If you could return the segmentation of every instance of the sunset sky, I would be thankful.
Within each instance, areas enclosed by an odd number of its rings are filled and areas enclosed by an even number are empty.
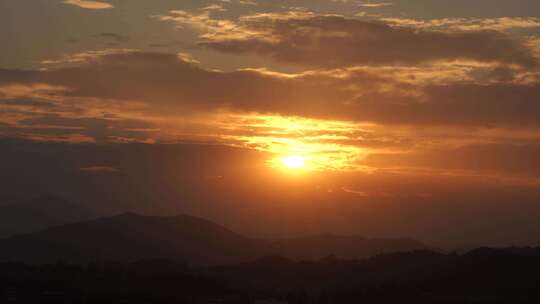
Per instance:
[[[540,0],[400,0],[378,1],[347,0],[0,0],[0,180],[5,188],[0,197],[28,197],[47,194],[58,195],[107,213],[132,209],[150,213],[187,213],[206,217],[251,235],[280,236],[319,233],[363,235],[369,237],[413,237],[440,246],[536,244],[540,241]]]

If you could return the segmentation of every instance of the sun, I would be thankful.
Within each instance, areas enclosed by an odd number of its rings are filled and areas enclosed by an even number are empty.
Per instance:
[[[281,159],[282,164],[286,167],[292,169],[300,169],[305,167],[305,158],[301,156],[286,156]]]

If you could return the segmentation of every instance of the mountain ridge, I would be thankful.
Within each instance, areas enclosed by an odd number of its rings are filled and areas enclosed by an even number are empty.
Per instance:
[[[17,260],[27,262],[45,263],[53,261],[84,262],[95,260],[130,261],[159,258],[176,259],[190,263],[207,265],[239,263],[267,256],[280,256],[296,259],[318,259],[332,255],[342,258],[362,258],[388,252],[409,251],[430,248],[418,241],[401,239],[369,239],[362,237],[315,236],[303,238],[274,240],[251,238],[235,232],[225,227],[208,220],[193,216],[180,214],[173,216],[148,216],[130,212],[112,216],[47,228],[39,232],[17,235],[0,241],[0,261],[10,261]]]
[[[71,203],[57,196],[47,195],[28,200],[14,200],[0,205],[0,239],[19,234],[35,232],[49,227],[87,220],[96,217],[96,214],[79,205]]]

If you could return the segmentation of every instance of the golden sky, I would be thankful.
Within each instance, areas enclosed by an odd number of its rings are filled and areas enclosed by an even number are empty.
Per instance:
[[[397,184],[412,179],[470,180],[479,192],[486,185],[523,188],[536,193],[540,185],[540,2],[533,0],[484,0],[470,1],[400,0],[390,1],[336,0],[225,0],[193,1],[164,0],[96,1],[74,0],[0,0],[0,135],[3,140],[19,140],[32,143],[67,143],[81,146],[124,145],[130,144],[223,146],[260,153],[264,157],[245,160],[272,172],[273,176],[308,180],[328,193],[380,200],[404,197],[429,198],[431,191],[380,188],[365,180],[392,180]],[[120,172],[120,168],[95,161],[85,173]]]

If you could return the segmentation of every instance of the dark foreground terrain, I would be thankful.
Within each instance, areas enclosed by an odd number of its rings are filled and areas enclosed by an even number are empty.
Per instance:
[[[14,262],[0,264],[0,303],[336,303],[540,303],[540,248],[516,248],[496,249],[482,248],[460,255],[421,251],[379,255],[365,260],[341,260],[331,256],[317,261],[308,262],[296,261],[278,257],[268,257],[250,262],[227,266],[191,267],[181,262],[170,260],[149,260],[130,263],[116,263],[98,262],[81,265],[61,263],[37,266]]]

